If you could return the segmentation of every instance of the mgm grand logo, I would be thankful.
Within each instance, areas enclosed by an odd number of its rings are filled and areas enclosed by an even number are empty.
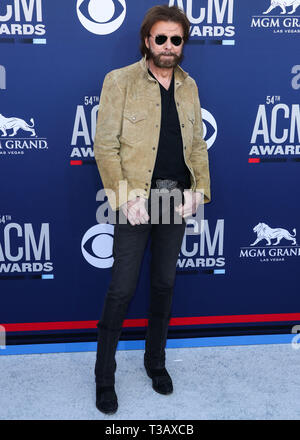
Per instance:
[[[261,222],[256,225],[253,229],[253,231],[256,235],[255,241],[248,246],[241,247],[240,254],[240,258],[254,259],[259,258],[261,262],[266,262],[285,261],[285,257],[296,257],[300,256],[300,246],[298,246],[296,238],[296,228],[293,229],[291,234],[287,229],[281,227],[273,228],[266,224]]]
[[[16,117],[6,117],[0,113],[0,155],[11,154],[23,154],[27,150],[42,150],[48,148],[46,139],[38,137],[36,133],[35,123],[33,118],[30,119],[29,123],[23,119]]]
[[[295,13],[300,11],[296,11],[300,4],[300,0],[269,0],[268,4],[268,8],[261,13],[264,15],[253,15],[251,21],[251,28],[272,28],[274,33],[300,33],[300,24],[299,15],[291,15]]]

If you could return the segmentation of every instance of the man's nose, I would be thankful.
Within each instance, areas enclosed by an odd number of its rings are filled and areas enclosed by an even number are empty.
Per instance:
[[[170,38],[169,37],[165,43],[164,48],[170,50],[172,49],[172,46]]]

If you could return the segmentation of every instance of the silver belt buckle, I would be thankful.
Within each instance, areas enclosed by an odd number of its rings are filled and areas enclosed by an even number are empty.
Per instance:
[[[173,180],[167,179],[157,179],[155,183],[156,184],[156,188],[160,189],[163,192],[168,192],[177,187],[178,182]]]

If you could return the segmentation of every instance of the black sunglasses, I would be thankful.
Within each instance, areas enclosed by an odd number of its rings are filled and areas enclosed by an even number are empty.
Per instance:
[[[165,43],[167,41],[168,37],[165,35],[158,35],[156,36],[155,37],[155,42],[157,45],[161,45]],[[171,36],[170,39],[172,44],[176,46],[180,46],[182,42],[183,38],[180,36]],[[152,36],[152,37],[154,36],[150,35],[148,36]]]

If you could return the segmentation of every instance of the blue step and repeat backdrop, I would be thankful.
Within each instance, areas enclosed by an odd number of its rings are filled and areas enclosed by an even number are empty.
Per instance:
[[[1,166],[0,243],[0,322],[10,344],[34,342],[96,340],[96,326],[110,279],[112,262],[113,225],[97,223],[96,214],[103,201],[97,201],[97,193],[103,186],[92,154],[100,92],[106,72],[139,61],[139,28],[146,11],[154,5],[168,3],[157,0],[0,0],[0,162]],[[205,217],[201,226],[191,222],[186,228],[202,229],[201,234],[185,235],[178,259],[172,318],[169,329],[169,338],[191,336],[290,333],[292,326],[300,321],[299,269],[300,257],[299,239],[300,229],[299,189],[300,153],[300,68],[299,47],[300,25],[300,0],[170,0],[168,4],[182,7],[190,20],[190,41],[185,47],[185,57],[182,66],[197,82],[201,101],[205,140],[209,149],[212,201],[205,205]],[[149,269],[150,255],[148,242],[135,296],[130,305],[122,339],[144,339],[149,297]]]

